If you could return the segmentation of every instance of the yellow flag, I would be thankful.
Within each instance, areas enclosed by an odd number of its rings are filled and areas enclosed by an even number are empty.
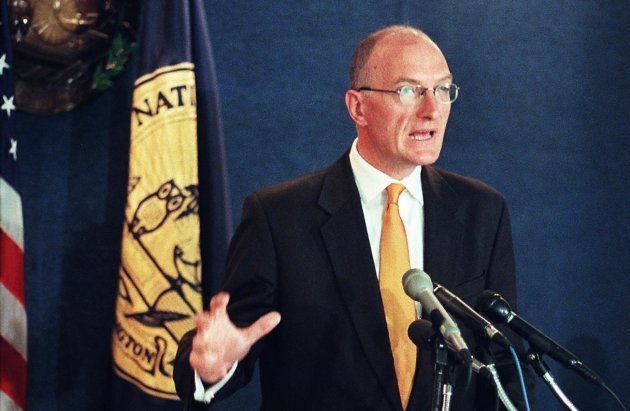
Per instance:
[[[113,343],[114,368],[119,376],[135,384],[147,393],[164,398],[177,399],[172,378],[173,364],[178,342],[184,333],[194,327],[194,314],[202,309],[201,275],[197,137],[197,123],[194,67],[192,63],[186,62],[171,66],[164,66],[136,80],[133,98],[131,126],[129,179],[122,240],[122,255],[120,268]]]

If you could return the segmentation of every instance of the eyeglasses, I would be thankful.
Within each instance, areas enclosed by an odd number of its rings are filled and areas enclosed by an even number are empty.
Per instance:
[[[439,103],[446,104],[454,102],[458,98],[459,87],[453,83],[448,85],[439,85],[433,88],[429,88],[418,85],[412,86],[408,85],[402,86],[395,90],[389,90],[377,89],[369,87],[361,87],[353,90],[360,91],[370,91],[387,93],[398,94],[401,103],[406,106],[412,106],[421,104],[424,99],[426,91],[431,90]]]

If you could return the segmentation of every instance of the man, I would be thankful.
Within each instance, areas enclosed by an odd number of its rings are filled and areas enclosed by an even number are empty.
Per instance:
[[[402,334],[416,317],[413,302],[402,293],[401,277],[407,268],[423,268],[435,280],[472,303],[483,289],[497,290],[515,306],[514,263],[509,219],[505,202],[497,192],[479,182],[430,166],[438,159],[451,106],[458,92],[446,61],[436,44],[418,29],[394,25],[367,36],[354,52],[350,73],[351,88],[346,93],[346,107],[357,128],[357,138],[349,152],[325,170],[255,192],[245,200],[242,220],[231,244],[222,292],[213,297],[209,311],[197,315],[197,328],[182,339],[174,376],[179,395],[193,408],[217,401],[249,382],[255,361],[259,358],[263,409],[301,409],[414,410],[427,408],[432,398],[431,352],[417,350]],[[456,401],[465,409],[492,407],[493,397],[487,386],[474,379],[467,390],[455,388]],[[465,330],[464,336],[474,349],[475,337]]]

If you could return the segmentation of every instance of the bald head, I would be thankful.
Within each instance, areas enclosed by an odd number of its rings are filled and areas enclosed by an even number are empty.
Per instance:
[[[402,45],[422,42],[426,42],[439,51],[437,45],[421,30],[411,26],[403,25],[394,25],[379,30],[365,37],[359,44],[355,50],[351,60],[349,76],[350,76],[350,88],[356,88],[367,84],[370,76],[370,69],[368,62],[371,54],[377,46],[383,46],[391,44]]]
[[[346,91],[346,104],[349,113],[357,127],[357,149],[362,158],[374,167],[393,178],[400,180],[408,175],[418,166],[435,163],[440,153],[444,134],[450,111],[450,102],[439,101],[435,91],[443,86],[450,87],[453,77],[444,56],[435,43],[420,30],[406,26],[392,26],[374,33],[362,41],[353,57],[351,73],[351,88]],[[402,102],[400,93],[403,87],[424,88],[423,94],[414,93],[414,103]]]

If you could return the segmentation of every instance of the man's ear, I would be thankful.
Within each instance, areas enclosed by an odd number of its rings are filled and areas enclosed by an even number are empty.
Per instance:
[[[367,122],[364,115],[364,105],[363,95],[358,91],[349,89],[345,95],[345,101],[349,114],[357,126],[365,126]]]

